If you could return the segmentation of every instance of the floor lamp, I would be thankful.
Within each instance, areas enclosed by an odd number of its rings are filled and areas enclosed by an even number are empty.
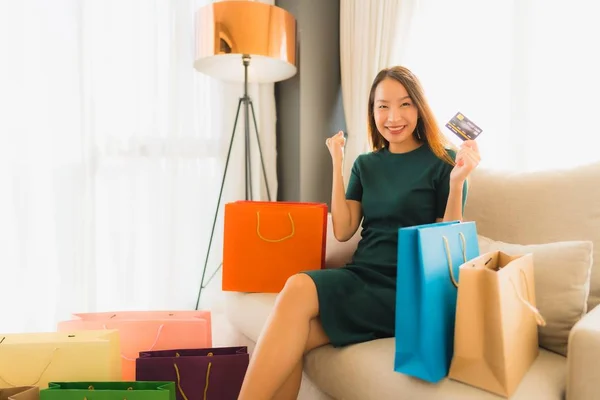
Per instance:
[[[241,110],[243,111],[245,151],[245,200],[252,200],[250,133],[250,118],[252,118],[263,175],[266,185],[268,200],[271,200],[261,147],[253,102],[248,93],[248,83],[272,83],[287,79],[296,74],[296,23],[294,17],[282,8],[252,0],[232,1],[227,0],[212,3],[199,9],[195,16],[195,55],[194,68],[198,71],[224,81],[243,83],[243,96],[239,99],[221,184],[196,304],[198,310],[202,290],[206,287],[205,278],[215,229],[236,130]],[[219,269],[221,264],[206,283],[207,285]]]

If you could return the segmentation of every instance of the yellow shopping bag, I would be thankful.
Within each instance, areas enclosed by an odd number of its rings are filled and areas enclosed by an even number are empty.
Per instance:
[[[0,334],[0,388],[12,388],[22,386],[37,386],[45,389],[50,381],[117,381],[121,379],[120,341],[118,330],[91,330],[66,333],[44,333]]]

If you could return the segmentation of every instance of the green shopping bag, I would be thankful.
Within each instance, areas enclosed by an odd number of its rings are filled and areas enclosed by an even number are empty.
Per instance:
[[[174,382],[160,381],[119,381],[117,382],[50,382],[48,388],[40,390],[40,400],[176,400],[176,388]]]

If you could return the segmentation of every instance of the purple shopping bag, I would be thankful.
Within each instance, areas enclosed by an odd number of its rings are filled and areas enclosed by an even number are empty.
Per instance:
[[[177,400],[237,400],[249,362],[247,347],[222,347],[199,349],[187,349],[148,351],[140,352],[136,362],[136,381],[174,381],[177,387]]]

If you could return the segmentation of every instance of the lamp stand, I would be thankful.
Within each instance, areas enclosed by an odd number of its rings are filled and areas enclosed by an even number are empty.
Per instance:
[[[204,282],[217,219],[220,206],[234,139],[241,108],[243,104],[244,118],[245,160],[245,200],[253,200],[252,187],[252,177],[250,139],[250,112],[252,115],[253,122],[262,170],[267,192],[268,201],[271,201],[271,197],[261,148],[255,112],[252,100],[248,94],[248,69],[251,57],[248,55],[243,55],[242,60],[244,68],[244,91],[243,96],[239,99],[233,128],[231,136],[220,189],[212,226],[206,257],[196,303],[196,310],[198,310],[202,291],[210,282],[222,266],[222,262],[209,278],[207,282]]]

